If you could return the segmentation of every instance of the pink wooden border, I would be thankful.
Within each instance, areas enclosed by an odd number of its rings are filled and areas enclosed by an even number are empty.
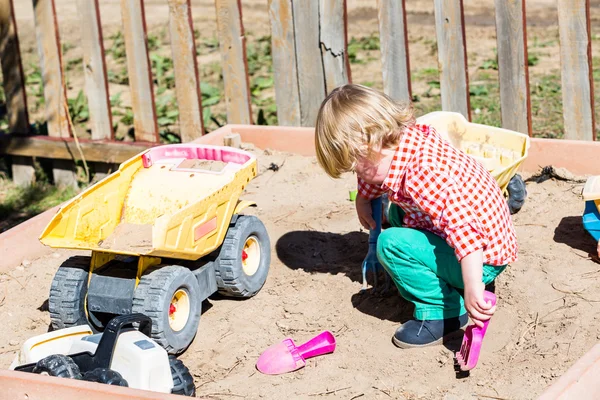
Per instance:
[[[181,400],[184,396],[159,393],[84,381],[46,376],[36,374],[6,370],[0,370],[0,400],[7,399],[66,400],[101,400]]]

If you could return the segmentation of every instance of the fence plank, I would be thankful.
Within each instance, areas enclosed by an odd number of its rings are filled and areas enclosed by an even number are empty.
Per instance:
[[[92,139],[97,140],[106,139],[113,140],[114,136],[106,70],[102,30],[98,5],[98,0],[78,0],[77,4],[81,22],[84,57],[83,61],[85,80],[85,87],[90,116]]]
[[[526,25],[525,0],[508,1],[504,0],[495,0],[496,13],[497,40],[502,121],[502,127],[531,135],[532,130],[528,67]]]
[[[346,20],[346,0],[320,0],[320,45],[325,78],[326,91],[329,93],[334,89],[349,82],[349,69],[347,57]]]
[[[463,6],[462,0],[434,0],[438,54],[440,73],[441,92],[442,110],[460,112],[470,120],[470,105],[465,34],[464,29]]]
[[[252,120],[249,83],[245,39],[242,19],[241,0],[215,0],[217,16],[217,24],[222,60],[228,123],[245,124],[251,124]]]
[[[590,0],[558,0],[558,8],[561,60],[561,72],[564,126],[566,139],[587,140],[595,140],[594,96],[592,70],[590,23]]]
[[[170,12],[170,27],[171,45],[174,68],[181,137],[183,142],[189,142],[203,135],[204,131],[202,113],[202,101],[198,73],[190,0],[168,0]]]
[[[269,0],[269,12],[271,27],[271,32],[272,54],[277,108],[278,124],[284,126],[301,126],[300,109],[300,103],[298,83],[297,64],[295,48],[294,27],[292,8],[292,0]]]
[[[156,143],[140,142],[96,141],[79,139],[79,146],[73,138],[56,138],[45,136],[21,135],[4,135],[0,134],[0,154],[7,154],[17,158],[28,157],[35,157],[50,158],[56,161],[63,161],[72,167],[73,163],[74,155],[79,155],[80,148],[83,153],[85,158],[89,162],[110,163],[120,163],[125,161],[151,147],[157,145]]]
[[[384,92],[396,100],[401,101],[410,101],[412,96],[411,91],[410,64],[409,60],[408,39],[406,19],[406,15],[405,0],[378,0],[378,15],[380,38]]]
[[[69,137],[71,132],[68,120],[66,101],[66,88],[62,71],[62,58],[59,34],[55,11],[54,0],[34,0],[34,9],[35,27],[42,74],[44,87],[44,93],[46,108],[46,117],[49,135],[57,137]]]
[[[124,26],[124,34],[126,49],[128,69],[128,74],[131,90],[134,121],[135,139],[139,141],[158,142],[159,140],[152,80],[152,74],[148,51],[143,0],[121,0],[121,4]]]
[[[296,53],[301,115],[301,126],[315,126],[318,110],[326,94],[325,80],[319,41],[319,1],[292,0],[294,20],[294,29],[296,41]]]
[[[2,68],[4,90],[6,98],[9,128],[10,132],[29,133],[29,123],[25,85],[25,80],[23,72],[22,63],[13,6],[13,0],[2,0],[0,3],[0,60]]]

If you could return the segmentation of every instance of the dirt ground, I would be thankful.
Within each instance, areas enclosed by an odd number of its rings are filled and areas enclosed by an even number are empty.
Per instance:
[[[600,329],[599,311],[600,266],[588,257],[596,248],[581,226],[583,203],[580,197],[582,184],[553,180],[528,182],[529,197],[523,209],[514,218],[520,245],[520,259],[499,277],[497,286],[498,310],[489,327],[479,365],[468,378],[458,379],[454,371],[452,353],[460,344],[459,340],[420,350],[398,350],[390,341],[397,326],[411,317],[413,307],[394,291],[386,297],[371,292],[359,293],[361,286],[360,266],[366,251],[367,233],[360,230],[348,192],[354,187],[355,177],[350,175],[338,180],[329,179],[319,168],[314,158],[268,152],[259,156],[260,174],[248,187],[243,197],[257,201],[259,208],[254,211],[266,224],[271,239],[272,263],[267,283],[255,298],[241,301],[219,298],[206,301],[197,337],[182,358],[194,375],[199,394],[217,399],[246,398],[266,398],[467,399],[479,398],[530,399],[539,394],[598,341]],[[0,313],[3,323],[0,327],[0,366],[8,367],[16,350],[25,339],[48,330],[47,298],[52,277],[62,261],[76,252],[56,251],[51,256],[25,262],[0,278]],[[255,363],[260,352],[289,335],[299,343],[324,330],[330,330],[337,338],[337,349],[333,354],[310,360],[304,369],[283,376],[266,376],[256,372]],[[281,167],[276,173],[267,169],[272,162]]]

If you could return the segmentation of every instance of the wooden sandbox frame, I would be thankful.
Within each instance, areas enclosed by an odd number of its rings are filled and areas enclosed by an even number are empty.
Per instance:
[[[107,385],[58,379],[4,370],[0,370],[0,400],[7,398],[54,399],[79,399],[83,395],[90,399],[162,399],[179,398],[126,388],[114,388]],[[528,157],[521,168],[522,172],[536,173],[544,166],[562,167],[577,175],[600,175],[600,163],[597,159],[600,154],[600,142],[568,140],[538,139],[532,138]],[[215,145],[223,145],[224,137],[231,134],[239,134],[242,142],[254,144],[257,148],[288,152],[306,156],[314,156],[314,128],[244,125],[235,125],[229,124],[195,140],[193,142]],[[4,272],[19,265],[26,259],[33,260],[51,253],[52,249],[45,247],[39,242],[38,237],[50,219],[57,212],[57,206],[5,232],[0,235],[0,272]],[[600,374],[600,343],[582,357],[560,378],[541,395],[540,399],[575,399],[582,400],[600,397],[600,382],[597,378]]]

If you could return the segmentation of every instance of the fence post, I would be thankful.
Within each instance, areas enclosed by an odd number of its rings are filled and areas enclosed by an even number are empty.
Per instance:
[[[320,44],[322,60],[324,70],[326,90],[328,94],[335,88],[350,82],[349,66],[347,54],[347,48],[346,27],[347,23],[346,6],[346,0],[320,0],[320,30]]]
[[[81,20],[83,47],[84,54],[83,63],[85,78],[85,88],[90,115],[92,139],[97,140],[107,139],[112,140],[114,136],[106,70],[102,30],[98,5],[98,0],[77,0],[78,9]]]
[[[62,66],[62,53],[55,9],[54,0],[33,0],[34,8],[35,27],[44,88],[44,95],[46,107],[46,118],[49,136],[68,138],[72,134],[69,122],[67,95]],[[60,186],[77,186],[77,179],[73,162],[66,160],[53,160],[53,175],[54,183]]]
[[[528,67],[527,45],[525,0],[508,1],[504,0],[495,0],[497,36],[498,60],[502,122],[504,128],[531,135],[532,130]]]
[[[590,0],[558,0],[558,14],[560,38],[562,97],[563,101],[564,135],[566,139],[587,140],[595,140],[594,90],[593,85],[590,22]]]
[[[9,129],[11,133],[29,133],[29,124],[24,76],[13,6],[13,0],[1,0],[0,5],[0,61],[2,65],[3,83],[6,100],[8,117]]]
[[[204,131],[202,113],[202,100],[199,81],[193,25],[191,11],[190,0],[168,0],[170,12],[170,29],[172,56],[174,65],[175,81],[181,136],[182,142],[189,142],[203,135]]]
[[[22,63],[12,0],[0,0],[0,60],[2,69],[4,90],[6,98],[9,128],[10,133],[30,133],[25,85]],[[33,183],[35,179],[35,172],[32,157],[11,157],[12,165],[12,174],[13,182],[20,186],[27,186]]]
[[[143,0],[121,0],[128,70],[128,74],[131,90],[135,137],[136,141],[158,142],[159,138],[153,89],[151,66],[148,53],[146,26]]]
[[[271,33],[272,53],[278,121],[278,124],[284,126],[301,126],[297,64],[295,47],[294,24],[292,9],[292,0],[269,0],[269,12],[271,27]]]
[[[246,44],[242,19],[241,0],[215,0],[217,19],[217,24],[222,60],[228,123],[241,124],[252,124],[251,102],[246,51]]]
[[[440,76],[442,109],[446,111],[460,112],[470,121],[470,107],[469,90],[463,10],[463,0],[434,0],[436,27]]]
[[[378,0],[378,15],[384,92],[396,100],[408,102],[412,99],[408,39],[406,17],[405,0]]]
[[[325,97],[326,91],[322,57],[320,50],[319,25],[319,2],[315,0],[308,1],[302,0],[292,0],[294,20],[294,33],[295,37],[301,117],[301,126],[315,126],[317,114],[321,103]]]

